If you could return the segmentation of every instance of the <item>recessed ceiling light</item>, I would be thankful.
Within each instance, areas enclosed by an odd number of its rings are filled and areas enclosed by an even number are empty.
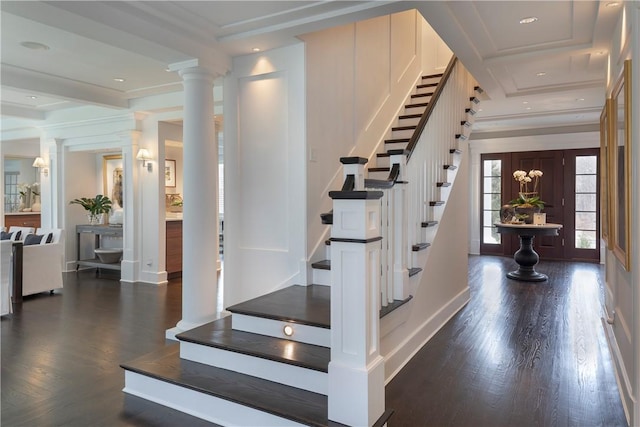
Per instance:
[[[536,73],[536,76],[541,77],[546,75],[546,72],[540,72]]]
[[[520,19],[519,23],[522,24],[529,24],[537,21],[538,19],[537,17],[533,16],[529,17],[527,17]]]
[[[37,96],[31,95],[29,96],[25,96],[28,98],[34,100],[38,98]]]
[[[20,43],[20,45],[26,48],[34,50],[44,50],[42,51],[50,50],[50,47],[44,44],[38,42],[28,41],[24,41]]]
[[[527,104],[530,102],[527,101],[523,101],[523,104]]]
[[[581,101],[579,102],[586,100],[583,98],[578,98],[577,101]]]
[[[524,109],[528,110],[531,110],[531,107],[527,107]]]
[[[620,5],[620,2],[617,2],[613,1],[615,2],[610,2],[606,4],[606,7],[616,7]]]
[[[261,49],[257,47],[256,47],[252,48],[253,53],[254,52],[258,52],[262,50]]]
[[[114,78],[113,80],[117,82],[124,82],[127,80],[123,78]]]

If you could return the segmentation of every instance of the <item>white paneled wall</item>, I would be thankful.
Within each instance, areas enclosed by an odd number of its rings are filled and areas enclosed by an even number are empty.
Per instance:
[[[225,287],[224,301],[226,306],[246,300],[292,284],[306,284],[306,265],[301,262],[305,257],[306,180],[304,62],[304,47],[300,44],[234,59],[233,73],[225,77],[224,107],[225,111],[225,204],[227,211],[234,214],[225,216],[225,260],[224,265]]]

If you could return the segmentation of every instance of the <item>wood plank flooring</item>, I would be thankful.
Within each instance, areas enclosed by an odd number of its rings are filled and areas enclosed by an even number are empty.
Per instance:
[[[583,263],[541,262],[537,268],[551,277],[548,283],[521,283],[506,279],[504,274],[515,266],[513,259],[497,257],[470,257],[471,302],[442,329],[409,363],[386,388],[387,408],[396,410],[389,422],[389,426],[622,426],[626,424],[601,323],[602,266]],[[65,274],[65,288],[58,294],[26,297],[21,309],[1,320],[1,426],[212,426],[206,422],[123,393],[124,374],[119,365],[166,346],[164,333],[181,319],[181,281],[173,280],[165,287],[123,284],[107,277],[95,278],[93,271]]]

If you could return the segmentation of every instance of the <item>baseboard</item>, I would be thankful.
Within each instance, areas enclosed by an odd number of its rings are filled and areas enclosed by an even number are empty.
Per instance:
[[[615,336],[612,325],[608,323],[606,319],[602,318],[602,323],[607,341],[614,365],[615,376],[623,407],[628,425],[631,425],[631,412],[634,404],[633,393],[631,382],[625,367]]]
[[[468,286],[453,298],[439,310],[423,323],[408,337],[400,344],[395,347],[389,354],[383,356],[385,359],[385,374],[386,373],[385,384],[389,383],[422,347],[458,312],[470,301],[470,289]]]

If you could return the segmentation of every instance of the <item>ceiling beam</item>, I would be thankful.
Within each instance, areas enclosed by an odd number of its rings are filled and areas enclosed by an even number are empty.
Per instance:
[[[123,93],[107,88],[92,85],[43,73],[3,64],[2,67],[2,86],[25,91],[43,96],[55,97],[82,103],[120,109],[125,109],[129,107],[127,98]]]

